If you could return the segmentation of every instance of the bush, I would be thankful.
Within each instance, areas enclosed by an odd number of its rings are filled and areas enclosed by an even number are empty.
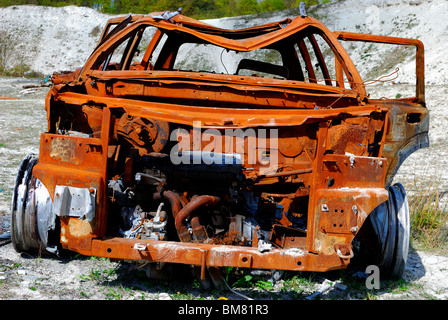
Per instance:
[[[301,1],[305,2],[307,6],[330,2],[330,0],[262,0],[259,3],[258,0],[160,0],[156,1],[152,0],[0,0],[0,7],[30,4],[58,7],[72,5],[90,7],[105,13],[116,14],[125,14],[129,13],[142,14],[147,14],[153,12],[168,11],[174,11],[182,7],[186,15],[197,19],[214,18],[262,13],[262,12],[283,10],[298,7]]]
[[[264,0],[260,2],[260,5],[262,12],[273,11],[283,10],[286,9],[286,6],[284,1],[282,0]]]
[[[31,77],[42,76],[34,71],[31,71],[30,66],[25,63],[25,59],[22,57],[18,58],[12,55],[15,49],[15,45],[14,44],[9,37],[5,37],[0,39],[0,75],[5,76],[24,77],[22,76]],[[16,61],[20,61],[17,63]]]

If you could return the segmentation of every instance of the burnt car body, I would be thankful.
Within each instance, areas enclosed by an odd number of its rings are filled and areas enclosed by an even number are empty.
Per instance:
[[[423,44],[417,40],[342,32],[332,32],[316,19],[306,16],[239,30],[226,30],[189,18],[177,11],[110,19],[95,49],[83,67],[75,72],[54,74],[52,86],[45,101],[49,130],[41,135],[39,155],[28,155],[20,166],[12,201],[12,239],[16,251],[44,250],[57,253],[62,248],[88,255],[130,260],[193,265],[200,269],[202,278],[206,277],[207,271],[225,266],[274,270],[323,271],[345,268],[358,257],[367,263],[379,265],[383,275],[400,276],[403,270],[409,243],[409,213],[404,187],[390,184],[400,165],[409,154],[428,145],[429,114],[425,106]],[[416,97],[396,99],[369,99],[362,78],[340,41],[361,41],[416,46]],[[207,50],[223,68],[214,69],[213,64],[200,57]],[[232,56],[237,63],[231,68],[223,54]],[[194,48],[202,49],[195,57]]]

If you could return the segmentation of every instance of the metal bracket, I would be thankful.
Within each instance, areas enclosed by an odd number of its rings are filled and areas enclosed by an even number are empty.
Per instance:
[[[73,217],[77,217],[81,220],[86,220],[86,222],[91,222],[95,216],[95,200],[97,191],[93,188],[80,188],[67,186],[57,185],[55,189],[53,213],[61,217],[65,217],[69,216]]]
[[[177,9],[179,10],[173,12],[167,11],[161,15],[156,16],[152,16],[153,19],[158,20],[169,20],[175,16],[179,14],[182,14],[183,11],[182,8]]]
[[[352,250],[352,245],[345,245],[335,244],[334,247],[335,251],[336,249],[336,254],[342,259],[350,259],[354,257],[353,248]],[[345,252],[342,252],[343,251]]]
[[[303,18],[307,17],[306,11],[305,4],[304,2],[300,2],[299,8],[300,12],[300,16]]]

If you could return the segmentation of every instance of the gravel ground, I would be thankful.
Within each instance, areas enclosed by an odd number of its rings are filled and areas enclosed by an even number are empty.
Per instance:
[[[98,258],[93,258],[69,254],[62,258],[47,256],[32,256],[15,252],[9,242],[0,245],[0,300],[45,300],[49,301],[72,300],[216,300],[220,299],[233,300],[244,300],[249,298],[255,300],[293,300],[324,299],[353,300],[364,299],[387,300],[448,300],[448,285],[446,276],[448,269],[448,257],[414,250],[411,251],[403,280],[383,283],[378,290],[368,290],[364,288],[365,279],[354,276],[350,271],[342,271],[326,273],[296,273],[296,280],[279,280],[271,287],[262,287],[262,285],[234,287],[234,291],[202,288],[191,274],[190,269],[186,266],[179,266],[177,277],[169,281],[151,280],[134,264]],[[326,289],[323,293],[318,293]]]

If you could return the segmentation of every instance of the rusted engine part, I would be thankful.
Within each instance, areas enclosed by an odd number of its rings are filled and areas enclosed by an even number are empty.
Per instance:
[[[184,242],[192,241],[190,234],[182,222],[186,219],[196,210],[201,206],[210,205],[216,205],[220,202],[220,198],[215,196],[205,195],[198,196],[196,194],[189,203],[177,213],[175,221],[176,230],[178,231],[179,238]],[[203,242],[208,238],[205,228],[201,225],[197,216],[191,218],[191,224],[192,232],[196,241]]]
[[[112,192],[114,199],[120,199],[121,215],[127,223],[123,225],[128,225],[129,229],[120,232],[125,238],[135,238],[159,240],[167,240],[166,236],[168,217],[166,211],[160,211],[164,204],[160,202],[157,212],[144,213],[139,203],[132,207],[128,207],[125,203],[135,196],[134,192],[129,193],[124,187],[121,179],[117,179],[109,181],[109,188],[112,188]],[[201,224],[197,215],[194,215],[195,211],[204,206],[216,206],[220,201],[219,197],[207,195],[193,196],[188,203],[184,196],[184,200],[175,192],[167,190],[163,190],[152,193],[153,201],[168,200],[175,228],[180,241],[187,242],[193,241],[204,242],[209,238],[205,229]],[[143,177],[156,189],[159,189],[167,182],[163,179],[146,173],[138,172],[135,177],[141,187],[145,185]],[[152,192],[145,188],[143,192],[147,194]],[[188,229],[184,222],[188,220],[189,225]]]
[[[231,192],[235,198],[231,199],[228,188],[232,189],[232,182],[236,183],[242,177],[240,164],[205,165],[204,163],[172,166],[168,158],[158,155],[147,155],[134,163],[137,171],[135,175],[135,185],[132,192],[126,192],[123,180],[119,178],[109,182],[109,187],[113,188],[112,192],[114,200],[128,221],[132,221],[121,235],[130,238],[148,239],[147,235],[136,232],[138,228],[142,229],[143,214],[136,214],[142,211],[140,204],[132,200],[142,199],[146,195],[152,194],[153,201],[157,203],[162,200],[167,200],[174,220],[174,226],[180,241],[187,242],[211,243],[233,245],[248,245],[258,246],[260,251],[266,250],[272,247],[269,242],[271,234],[271,219],[282,220],[284,209],[282,205],[273,201],[270,197],[283,197],[283,195],[267,193],[262,193],[261,197],[251,192],[239,192],[237,187]],[[223,195],[226,200],[221,202],[220,197],[208,195],[195,195],[186,197],[186,193],[204,190],[200,187],[204,182],[209,190]],[[176,189],[184,187],[183,194],[165,189],[174,182],[183,181],[174,185]],[[306,229],[306,219],[294,220],[294,224],[289,221],[289,225],[300,226]],[[308,196],[308,191],[302,191],[295,194],[288,195],[294,198]],[[301,210],[307,207],[308,201],[301,203]],[[242,201],[239,209],[235,209],[235,202]],[[164,233],[163,240],[173,240],[173,235],[167,238]],[[205,174],[209,175],[206,183],[201,177]],[[196,156],[201,153],[193,153],[189,156]],[[238,212],[250,212],[243,214],[234,214]],[[206,225],[201,224],[201,220],[205,221]],[[206,152],[202,160],[208,156]],[[258,225],[262,222],[263,228]],[[304,231],[301,237],[306,236]],[[292,213],[289,209],[287,214]],[[163,190],[153,192],[158,189]]]
[[[126,212],[126,208],[123,209],[123,216],[132,222],[132,226],[129,230],[121,232],[122,236],[128,238],[138,238],[154,240],[164,240],[166,235],[166,227],[168,220],[166,211],[161,211],[164,204],[162,201],[159,206],[156,212],[150,212],[146,213],[142,210],[140,206],[136,206],[131,212]]]
[[[124,113],[114,124],[115,139],[123,139],[129,143],[138,150],[141,155],[153,152],[160,152],[165,146],[169,138],[169,126],[167,122],[158,120],[139,117]],[[68,104],[61,104],[60,110],[54,125],[54,131],[60,134],[69,135],[91,137],[99,138],[101,133],[102,114],[101,110],[103,105],[89,102],[80,106]]]
[[[211,191],[215,194],[219,194],[226,199],[222,204],[221,210],[227,210],[226,216],[236,218],[228,207],[230,203],[235,203],[239,202],[245,205],[238,210],[253,217],[265,215],[267,220],[271,217],[279,220],[283,219],[283,207],[281,199],[288,196],[294,204],[291,208],[300,207],[286,212],[290,220],[297,226],[300,220],[300,225],[306,229],[306,218],[293,220],[296,209],[302,210],[302,215],[306,210],[308,202],[305,198],[309,195],[309,191],[306,187],[300,188],[297,192],[289,194],[266,193],[241,191],[240,189],[244,184],[243,168],[236,155],[233,159],[228,153],[217,163],[210,163],[210,154],[206,152],[186,152],[182,154],[189,164],[172,165],[168,155],[152,154],[137,159],[134,164],[136,172],[134,193],[149,194],[155,190],[165,188],[160,192],[153,193],[155,201],[169,196],[174,218],[182,210],[180,219],[176,218],[176,227],[178,232],[183,228],[180,221],[184,219],[183,212],[187,212],[186,218],[192,207],[197,211],[199,202],[201,208],[204,200],[210,206],[215,206],[218,201],[216,197],[207,196],[202,194]],[[242,225],[248,230],[253,228],[259,223],[248,217],[244,224],[240,223],[238,228],[230,228],[229,233],[236,232],[246,236],[247,240],[252,241],[253,235],[243,231]],[[296,171],[285,171],[279,176],[272,175],[268,177],[282,178],[282,181],[288,182],[288,175],[297,175]],[[129,177],[125,174],[123,180],[112,181],[108,184],[120,183],[124,186],[124,180],[129,181],[126,185],[131,186],[134,182],[134,177]],[[213,219],[224,214],[221,213],[212,212],[203,214]],[[192,239],[183,230],[181,237],[182,241],[188,241]],[[298,201],[292,201],[296,198],[304,199],[298,207]],[[182,193],[191,193],[188,200]],[[204,239],[204,236],[197,236],[195,240]],[[266,222],[266,228],[271,229],[270,224]],[[175,194],[167,189],[178,190]],[[198,219],[194,217],[192,224],[196,223]],[[214,154],[213,159],[217,160],[218,155]],[[147,189],[151,184],[153,191]],[[197,200],[195,194],[201,194]],[[231,164],[224,162],[231,159]],[[278,199],[279,203],[273,200],[274,197]],[[123,193],[124,187],[118,192]],[[141,198],[144,196],[137,196],[135,198]],[[129,167],[126,171],[132,171]],[[196,228],[192,228],[194,234]],[[134,162],[129,160],[129,164]],[[241,219],[245,219],[243,214]]]
[[[130,188],[125,188],[124,183],[122,179],[114,179],[109,181],[109,191],[112,196],[113,206],[118,204],[120,217],[118,223],[119,225],[118,234],[126,238],[160,240],[167,240],[167,225],[170,218],[164,208],[164,202],[159,202],[157,209],[154,211],[144,211],[141,205],[134,203],[133,199],[135,194]],[[175,210],[180,210],[180,205],[176,198],[175,200],[170,206]],[[143,173],[138,173],[139,177]],[[179,208],[175,206],[179,204]],[[166,196],[168,197],[168,192]]]
[[[180,241],[185,242],[189,242],[193,240],[200,242],[203,242],[208,239],[207,233],[203,225],[201,225],[197,216],[192,216],[190,220],[191,230],[191,234],[185,225],[185,221],[200,207],[209,205],[213,206],[218,204],[220,202],[220,198],[215,196],[205,195],[198,196],[196,195],[192,197],[191,201],[183,205],[179,195],[171,191],[162,191],[154,194],[154,199],[159,199],[164,198],[170,201],[173,216],[175,220],[174,224]]]
[[[160,152],[165,146],[169,138],[169,126],[167,122],[150,119],[145,119],[124,113],[117,124],[116,133],[125,139],[138,149],[141,155],[151,152]]]

